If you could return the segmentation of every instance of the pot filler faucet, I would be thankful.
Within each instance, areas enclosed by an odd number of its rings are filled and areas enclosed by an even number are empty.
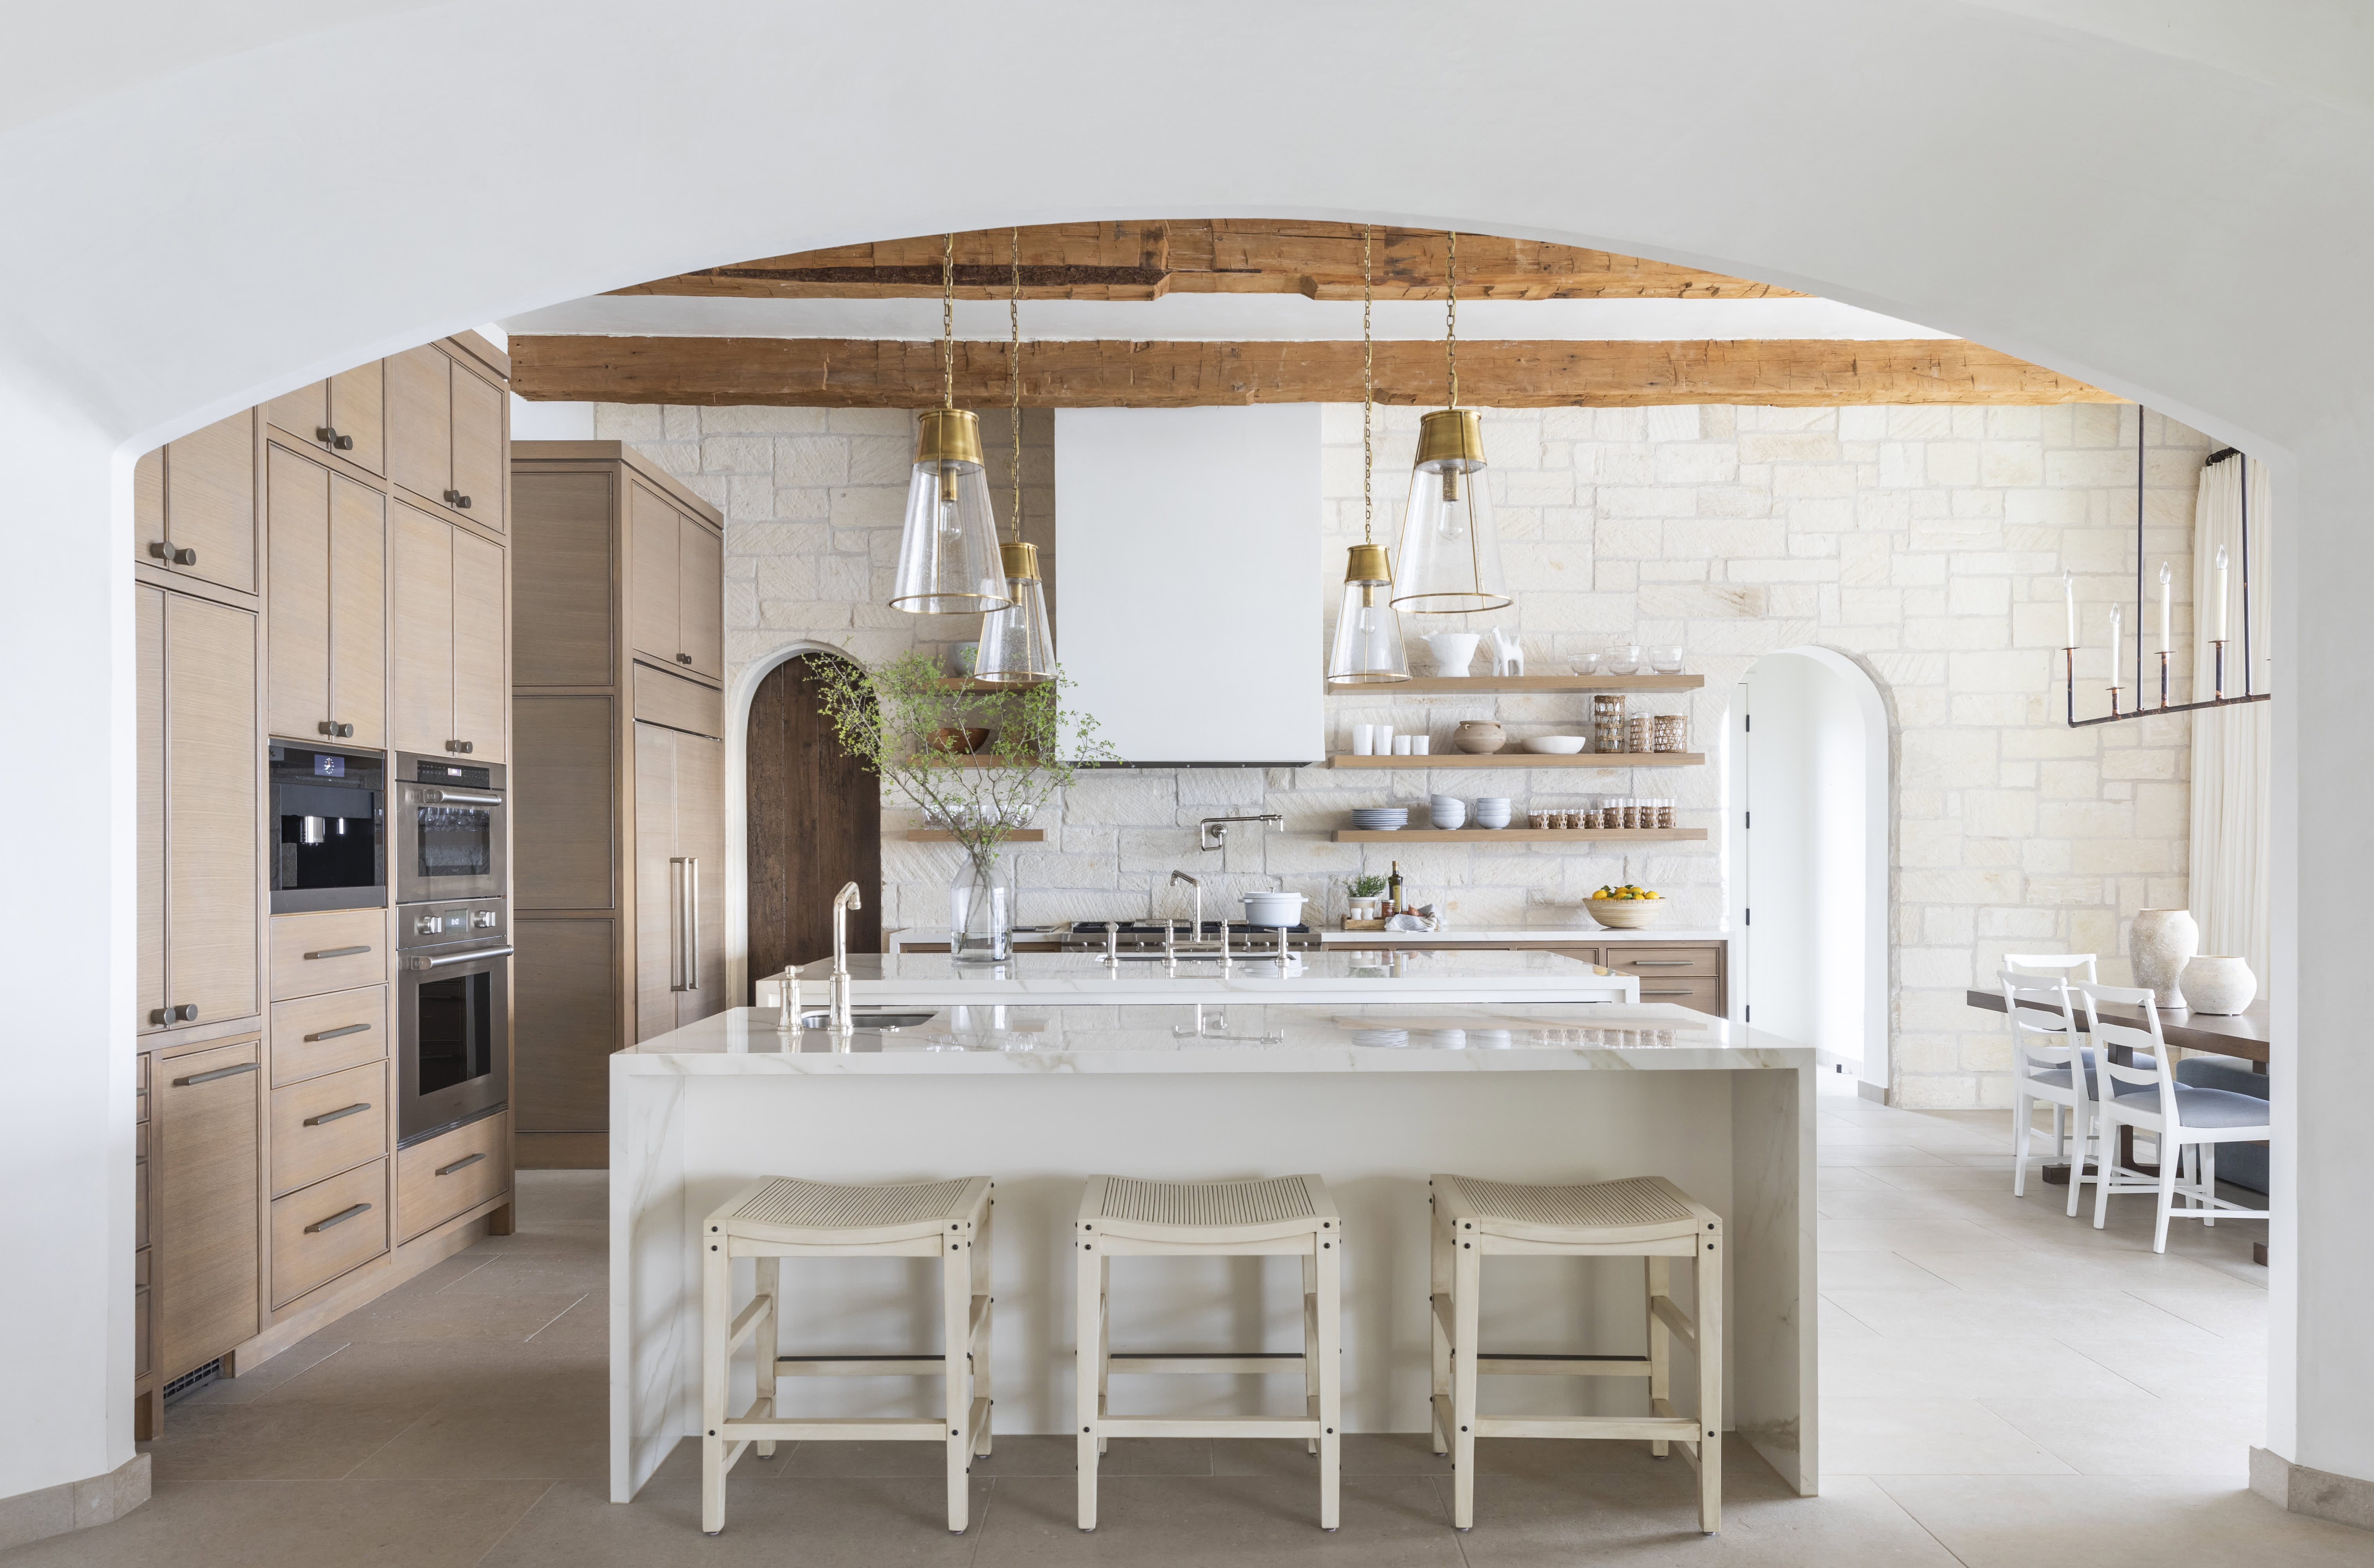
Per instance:
[[[830,1027],[845,1035],[853,1029],[852,1004],[852,980],[847,966],[846,915],[850,909],[863,909],[859,885],[852,881],[844,884],[833,898],[833,967],[830,982]]]
[[[1228,824],[1248,822],[1261,824],[1283,830],[1284,817],[1277,813],[1206,818],[1200,821],[1199,848],[1207,851],[1224,848]]]

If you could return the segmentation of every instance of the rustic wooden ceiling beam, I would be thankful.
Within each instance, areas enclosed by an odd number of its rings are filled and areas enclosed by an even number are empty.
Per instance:
[[[1524,407],[1722,404],[1805,406],[1891,404],[2046,404],[2122,401],[2094,387],[1964,340],[1742,340],[1663,342],[1468,340],[1459,348],[1461,401],[1479,406]],[[512,389],[529,399],[720,405],[758,404],[834,407],[930,407],[940,403],[941,349],[934,341],[523,335],[511,338]],[[1359,401],[1362,345],[1356,342],[1183,342],[1040,341],[1022,344],[1022,401],[1032,406],[1183,406]],[[1439,406],[1446,394],[1441,345],[1399,341],[1376,344],[1377,399],[1393,404]],[[955,345],[955,400],[966,407],[1005,404],[1008,371],[1006,345],[967,341]]]
[[[1263,220],[1176,220],[1039,226],[1019,230],[1025,298],[1151,299],[1170,292],[1288,293],[1323,299],[1359,298],[1361,229],[1357,224]],[[1546,242],[1462,234],[1458,269],[1461,296],[1467,298],[1797,298],[1792,290],[1660,262]],[[943,236],[929,236],[758,259],[614,290],[617,294],[752,298],[860,298],[935,297],[941,292]],[[1444,298],[1450,248],[1444,232],[1380,227],[1374,230],[1371,267],[1377,298]],[[1005,298],[1011,288],[1011,236],[1000,229],[958,233],[954,248],[959,298]]]

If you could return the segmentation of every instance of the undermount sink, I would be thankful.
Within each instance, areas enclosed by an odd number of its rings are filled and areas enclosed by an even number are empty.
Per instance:
[[[936,1012],[904,1012],[852,1010],[852,1024],[855,1028],[890,1032],[905,1027],[924,1024],[937,1016]],[[801,1028],[812,1030],[820,1030],[831,1027],[831,1015],[829,1010],[803,1011],[799,1017]]]

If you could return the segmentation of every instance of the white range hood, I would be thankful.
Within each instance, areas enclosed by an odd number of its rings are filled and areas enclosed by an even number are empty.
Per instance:
[[[1175,409],[1060,409],[1056,411],[1056,550],[1060,584],[1055,642],[1073,705],[1090,716],[1128,766],[1272,766],[1313,764],[1323,756],[1320,406],[1313,404]]]

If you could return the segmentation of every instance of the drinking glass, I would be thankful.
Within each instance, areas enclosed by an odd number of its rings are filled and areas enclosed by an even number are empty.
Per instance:
[[[1570,660],[1570,667],[1575,673],[1584,675],[1596,674],[1599,671],[1602,655],[1593,652],[1576,655]]]
[[[1647,651],[1651,669],[1660,673],[1675,673],[1681,671],[1684,660],[1684,648],[1680,645],[1653,645]]]
[[[1628,675],[1638,672],[1640,664],[1641,651],[1638,645],[1628,645],[1609,649],[1604,655],[1606,671],[1611,674]]]

